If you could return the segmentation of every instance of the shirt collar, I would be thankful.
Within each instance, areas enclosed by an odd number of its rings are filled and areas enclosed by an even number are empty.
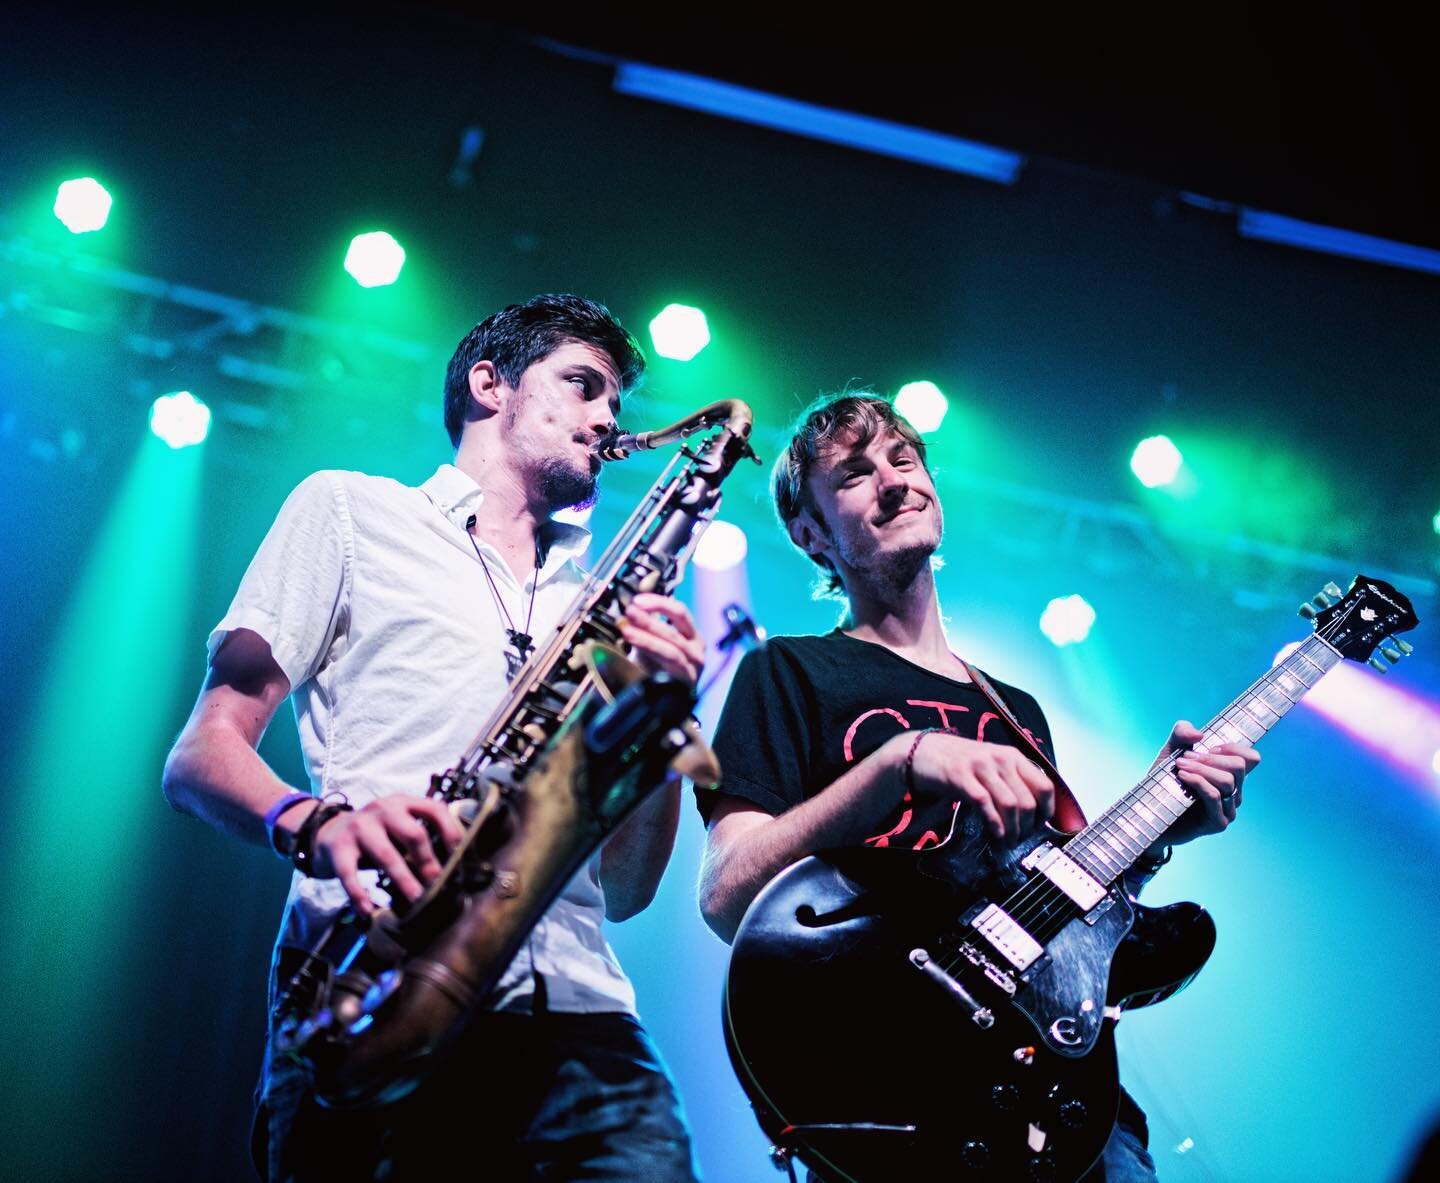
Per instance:
[[[449,463],[440,465],[436,472],[419,487],[444,515],[461,529],[468,531],[467,524],[471,514],[478,514],[485,498],[484,492],[470,476],[454,465]],[[567,560],[579,558],[589,545],[591,534],[585,527],[552,519],[542,527],[542,539],[546,545],[546,557],[543,572],[548,574]]]

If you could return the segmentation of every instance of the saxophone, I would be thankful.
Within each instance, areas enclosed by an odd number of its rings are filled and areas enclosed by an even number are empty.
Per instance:
[[[548,645],[532,653],[478,736],[454,766],[432,778],[429,794],[446,802],[462,826],[462,840],[447,854],[440,877],[408,908],[397,897],[364,928],[351,908],[342,913],[280,993],[274,1051],[299,1060],[311,1071],[316,1098],[332,1108],[384,1105],[409,1094],[453,1044],[549,906],[610,833],[673,771],[705,785],[719,781],[719,767],[691,719],[693,689],[661,673],[647,677],[622,653],[618,620],[635,593],[674,589],[693,549],[721,502],[720,485],[741,458],[757,459],[747,443],[754,416],[744,401],[723,399],[655,432],[620,434],[604,442],[599,455],[608,462],[718,426],[699,448],[682,447],[600,559]]]

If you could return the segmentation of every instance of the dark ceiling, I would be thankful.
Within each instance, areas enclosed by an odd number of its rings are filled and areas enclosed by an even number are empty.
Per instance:
[[[863,18],[773,9],[762,18],[701,20],[682,26],[663,20],[625,22],[578,14],[519,21],[535,34],[621,58],[669,66],[829,106],[858,111],[1050,158],[1141,177],[1162,185],[1417,244],[1440,246],[1440,106],[1435,103],[1430,44],[1411,21],[1358,6],[1299,6],[1146,7],[1127,15],[1090,6],[1061,13],[1011,9],[1006,17],[978,6],[886,6]]]

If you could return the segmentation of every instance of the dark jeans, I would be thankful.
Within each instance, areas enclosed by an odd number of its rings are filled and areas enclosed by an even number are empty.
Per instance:
[[[302,1183],[371,1180],[393,1183],[454,1178],[486,1182],[602,1180],[618,1183],[693,1183],[697,1177],[683,1111],[663,1062],[638,1022],[626,1014],[486,1014],[472,1022],[455,1053],[408,1098],[375,1111],[333,1111],[319,1106],[310,1095],[304,1072],[291,1063],[273,1065],[267,1098],[257,1117],[257,1165],[267,1158],[270,1183]]]

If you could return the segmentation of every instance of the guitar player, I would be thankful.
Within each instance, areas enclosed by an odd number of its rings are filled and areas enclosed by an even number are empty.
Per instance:
[[[937,597],[932,559],[942,539],[943,517],[920,436],[881,397],[854,392],[822,399],[804,414],[772,476],[776,508],[792,542],[819,567],[822,593],[844,600],[847,610],[839,627],[824,636],[775,637],[745,657],[738,670],[713,744],[725,773],[719,791],[696,794],[709,831],[698,894],[709,927],[730,943],[749,904],[778,872],[811,853],[856,845],[921,850],[945,841],[958,810],[978,811],[993,845],[1011,846],[1051,818],[1067,830],[1079,823],[1078,808],[1041,767],[1053,756],[1048,725],[1034,697],[1010,685],[994,683],[1000,704],[993,703],[947,643]],[[1225,830],[1235,820],[1245,776],[1260,759],[1252,746],[1241,743],[1192,752],[1202,733],[1184,721],[1176,723],[1160,754],[1197,803],[1127,874],[1127,887],[1134,893],[1169,856],[1169,846]],[[1123,1090],[1117,1121],[1100,1158],[1085,1176],[1086,1183],[1155,1180],[1144,1114]]]

